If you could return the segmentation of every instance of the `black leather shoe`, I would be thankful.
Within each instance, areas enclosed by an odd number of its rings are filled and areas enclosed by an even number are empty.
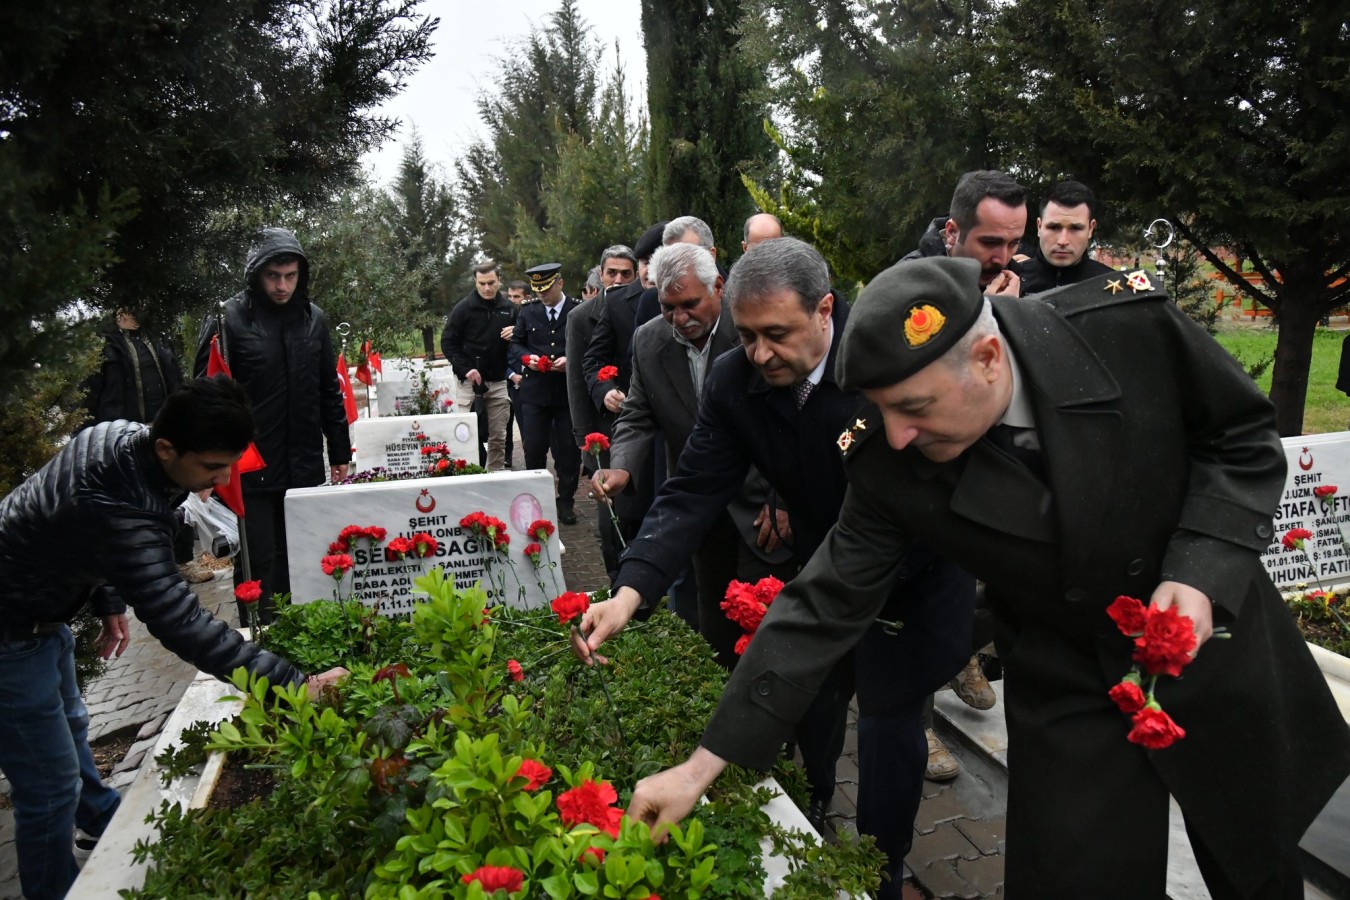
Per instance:
[[[572,507],[558,507],[557,512],[557,517],[560,523],[566,525],[576,525],[578,520]]]
[[[823,837],[825,832],[825,823],[828,804],[826,800],[814,799],[810,801],[807,813],[807,820],[814,830]]]

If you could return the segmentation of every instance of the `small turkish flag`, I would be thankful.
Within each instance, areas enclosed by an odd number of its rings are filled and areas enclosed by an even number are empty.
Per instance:
[[[241,519],[245,517],[245,508],[240,481],[240,476],[245,473],[262,469],[266,465],[254,443],[250,442],[240,459],[231,465],[231,475],[228,484],[215,488],[215,493],[227,507]],[[233,378],[230,369],[219,349],[218,335],[212,335],[206,373],[208,378],[220,374]]]
[[[358,416],[357,406],[348,375],[346,362],[344,354],[339,354],[336,367],[337,375],[342,393],[347,420],[349,425],[357,420]]]

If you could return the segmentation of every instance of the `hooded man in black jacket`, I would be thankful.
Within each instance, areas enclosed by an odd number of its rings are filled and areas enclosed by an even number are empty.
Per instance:
[[[206,316],[200,333],[194,370],[198,377],[206,373],[212,337],[220,334],[220,348],[234,376],[248,392],[258,430],[256,444],[266,468],[243,475],[241,486],[247,513],[246,541],[252,578],[261,580],[260,620],[266,625],[272,618],[272,594],[290,592],[283,499],[287,489],[314,486],[344,478],[352,454],[348,426],[327,319],[322,310],[310,301],[308,261],[294,233],[280,228],[266,228],[245,262],[246,288],[224,304],[221,313]],[[246,579],[241,566],[235,566],[235,585]],[[324,464],[325,440],[329,465]]]
[[[241,666],[275,684],[297,685],[307,679],[291,663],[244,640],[238,633],[206,611],[180,575],[173,556],[174,509],[187,493],[223,484],[255,432],[246,393],[234,381],[219,377],[195,381],[168,397],[151,427],[123,420],[95,425],[79,433],[46,465],[0,501],[0,695],[0,769],[10,782],[16,822],[15,841],[23,894],[32,900],[63,897],[78,874],[71,839],[76,826],[92,841],[102,834],[117,808],[120,796],[100,780],[88,743],[88,714],[75,679],[72,635],[66,623],[87,602],[104,621],[97,643],[103,658],[123,653],[129,641],[126,607],[131,606],[157,640],[186,661],[221,679]],[[312,693],[344,673],[337,669],[309,679]]]
[[[1033,257],[1018,264],[1021,283],[1022,296],[1028,296],[1072,284],[1113,271],[1110,267],[1091,258],[1087,254],[1097,223],[1095,217],[1096,197],[1087,186],[1077,181],[1064,181],[1055,185],[1043,203],[1037,221],[1038,246]]]

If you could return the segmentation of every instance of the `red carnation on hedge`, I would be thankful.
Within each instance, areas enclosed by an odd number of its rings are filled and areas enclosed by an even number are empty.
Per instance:
[[[509,659],[507,663],[508,672],[513,681],[518,682],[524,680],[523,670],[519,662],[514,659]]]
[[[511,894],[523,890],[524,873],[520,870],[507,866],[483,866],[472,872],[462,876],[462,883],[469,884],[475,881],[479,882],[484,892],[489,895],[498,890],[504,890]]]
[[[580,824],[590,824],[616,838],[623,810],[611,806],[617,799],[617,794],[612,786],[605,782],[585,779],[580,785],[561,794],[556,801],[564,825],[570,828]]]
[[[527,783],[524,787],[525,791],[532,792],[544,786],[552,776],[552,770],[537,761],[530,759],[524,759],[514,776],[527,778]]]
[[[558,615],[560,624],[565,624],[586,612],[590,604],[589,596],[585,593],[579,592],[566,592],[551,601],[551,608]]]

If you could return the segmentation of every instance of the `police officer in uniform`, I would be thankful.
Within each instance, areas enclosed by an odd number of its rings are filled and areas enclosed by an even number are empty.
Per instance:
[[[546,263],[527,270],[525,274],[535,300],[520,307],[509,353],[512,370],[523,374],[518,391],[519,415],[526,467],[530,469],[545,469],[548,453],[552,453],[557,481],[557,518],[561,524],[576,524],[573,499],[579,481],[580,451],[573,438],[566,379],[567,362],[565,337],[567,315],[580,304],[564,294],[560,263]]]

